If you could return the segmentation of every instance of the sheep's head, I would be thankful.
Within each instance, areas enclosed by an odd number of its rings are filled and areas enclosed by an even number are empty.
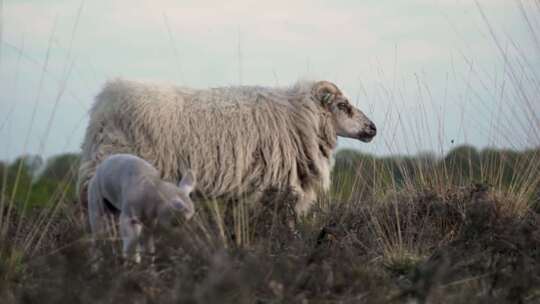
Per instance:
[[[185,219],[188,220],[192,218],[195,212],[194,206],[193,202],[190,197],[190,194],[193,190],[195,186],[196,182],[194,175],[192,171],[188,171],[183,177],[179,183],[176,197],[172,203],[173,207],[184,215]]]
[[[358,139],[364,142],[370,142],[377,133],[375,125],[363,112],[352,105],[335,84],[327,81],[319,81],[313,86],[312,93],[315,100],[320,102],[321,106],[331,113],[336,130],[338,136]]]

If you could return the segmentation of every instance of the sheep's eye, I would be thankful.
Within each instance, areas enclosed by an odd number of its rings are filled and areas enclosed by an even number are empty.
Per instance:
[[[352,115],[352,110],[350,105],[346,102],[340,102],[342,103],[338,103],[338,105],[337,105],[340,110],[344,112],[349,116],[351,117]]]

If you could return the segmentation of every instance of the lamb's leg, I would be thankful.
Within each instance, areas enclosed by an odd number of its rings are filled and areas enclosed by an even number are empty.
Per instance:
[[[88,190],[88,217],[93,239],[93,258],[97,260],[97,259],[101,254],[100,242],[99,241],[103,239],[106,234],[108,230],[108,224],[106,211],[105,209],[103,197],[100,194],[95,180],[91,180]]]
[[[89,222],[92,233],[95,237],[106,230],[106,222],[105,213],[104,202],[101,196],[99,194],[96,184],[93,179],[89,184],[88,195],[88,204],[89,218]]]
[[[148,256],[149,258],[150,264],[153,265],[155,260],[155,252],[156,254],[155,247],[154,232],[147,229],[144,230],[147,230],[143,232],[142,243],[141,245],[144,251],[144,254]]]
[[[140,245],[142,230],[142,224],[139,220],[134,217],[121,214],[119,222],[120,224],[120,232],[123,243],[123,255],[125,259],[132,259],[136,263],[140,263],[141,259],[140,250]]]

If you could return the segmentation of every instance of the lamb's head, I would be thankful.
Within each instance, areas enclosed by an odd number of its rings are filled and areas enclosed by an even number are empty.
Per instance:
[[[343,137],[358,139],[364,142],[370,142],[377,133],[375,124],[360,110],[352,105],[349,101],[347,97],[343,95],[340,89],[333,83],[326,81],[320,81],[315,83],[312,89],[312,94],[315,100],[321,104],[323,108],[330,112],[335,126],[337,135]]]
[[[193,202],[190,197],[190,194],[193,190],[195,186],[196,182],[194,175],[192,171],[188,171],[183,177],[179,183],[177,188],[176,195],[172,203],[173,208],[181,212],[186,220],[188,220],[192,218],[195,212],[194,206]]]

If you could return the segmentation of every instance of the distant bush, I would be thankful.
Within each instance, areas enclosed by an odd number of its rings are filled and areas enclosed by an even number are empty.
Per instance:
[[[365,197],[392,189],[423,187],[429,186],[433,188],[442,189],[452,186],[461,186],[473,183],[485,183],[491,185],[500,190],[519,189],[523,190],[530,194],[534,193],[534,189],[539,193],[539,182],[535,174],[539,166],[540,156],[540,149],[533,149],[524,151],[502,150],[489,148],[479,151],[471,146],[460,146],[450,151],[443,157],[437,157],[432,154],[420,154],[416,156],[387,156],[379,157],[351,150],[340,150],[336,156],[333,174],[333,193],[343,199],[353,199]]]
[[[531,181],[532,171],[540,162],[540,149],[518,151],[487,148],[480,151],[471,146],[464,145],[455,148],[441,158],[429,153],[422,153],[415,156],[376,156],[349,149],[343,149],[336,154],[331,195],[340,199],[364,199],[372,195],[383,194],[389,189],[420,187],[444,188],[451,186],[461,186],[473,183],[486,183],[500,189],[519,188],[518,186],[525,184],[536,189],[539,194],[538,181]],[[51,157],[44,162],[39,156],[28,156],[20,157],[8,164],[0,162],[0,176],[2,188],[2,197],[8,200],[12,198],[18,207],[22,206],[25,202],[30,209],[48,206],[60,198],[68,202],[76,200],[75,183],[79,159],[79,154],[70,153]],[[530,189],[531,194],[535,190]]]
[[[1,163],[0,168],[1,190],[3,202],[13,202],[15,208],[20,209],[24,207],[29,210],[50,205],[58,202],[58,199],[63,198],[64,201],[72,201],[75,197],[75,180],[79,158],[78,154],[63,154],[49,159],[44,163],[41,157],[37,156],[23,156],[18,158],[9,164]]]

